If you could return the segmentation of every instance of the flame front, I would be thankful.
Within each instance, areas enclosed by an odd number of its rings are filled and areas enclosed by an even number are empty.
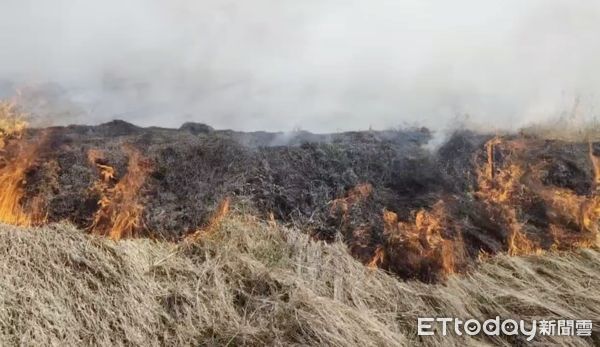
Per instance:
[[[427,281],[435,281],[465,270],[470,263],[494,254],[505,252],[511,255],[537,254],[549,250],[597,246],[600,233],[600,157],[595,152],[594,143],[588,141],[587,148],[580,143],[567,144],[574,150],[567,153],[555,148],[566,144],[521,137],[493,137],[474,153],[467,167],[466,190],[461,192],[437,187],[426,198],[410,203],[406,199],[390,200],[388,194],[394,190],[387,186],[374,188],[370,183],[362,183],[347,191],[346,195],[330,202],[324,216],[324,227],[317,225],[316,231],[333,241],[334,232],[340,231],[352,255],[368,267],[380,267],[406,278],[417,278]],[[23,226],[37,225],[46,221],[46,214],[58,191],[59,183],[51,183],[60,174],[61,163],[51,150],[61,148],[60,136],[49,138],[50,130],[27,130],[26,118],[13,103],[0,102],[0,222]],[[95,234],[107,236],[115,240],[136,235],[146,229],[143,222],[144,207],[141,193],[151,169],[150,163],[133,146],[125,145],[122,150],[127,159],[127,170],[123,173],[116,169],[102,150],[92,149],[87,152],[87,159],[97,171],[97,178],[90,188],[97,198],[97,209],[90,211],[87,204],[83,209],[85,214],[80,223]],[[209,221],[183,239],[192,242],[215,233],[230,209],[230,198],[224,198]],[[274,228],[278,225],[271,212],[267,223]],[[570,153],[579,153],[576,158],[569,158]],[[51,184],[39,186],[40,181]],[[153,182],[146,187],[152,189]]]
[[[114,168],[105,162],[103,152],[96,150],[89,150],[88,155],[89,161],[96,165],[99,171],[100,180],[96,182],[93,189],[99,193],[101,197],[98,202],[99,208],[95,215],[90,229],[92,233],[108,236],[115,241],[125,237],[131,237],[141,230],[143,207],[138,198],[139,192],[142,187],[149,172],[150,166],[137,150],[129,146],[125,146],[124,151],[128,156],[128,167],[127,172],[120,180],[116,181]]]
[[[600,180],[600,160],[593,152],[592,143],[589,144],[588,155],[593,171],[592,192],[588,195],[579,195],[569,189],[542,184],[543,163],[534,164],[527,161],[526,148],[521,140],[503,142],[496,139],[487,142],[488,163],[487,168],[478,170],[478,190],[476,194],[486,205],[491,214],[507,228],[506,239],[507,250],[510,255],[537,254],[547,249],[566,249],[576,247],[589,247],[597,244],[598,224],[600,217],[600,197],[596,188]],[[519,216],[520,209],[525,202],[534,198],[539,199],[545,207],[549,222],[547,229],[535,235],[525,232],[523,217]],[[494,167],[495,163],[493,156],[495,146],[501,146],[505,153],[507,165]],[[579,231],[568,230],[566,226],[570,224],[579,226]]]
[[[547,182],[548,168],[554,158],[535,156],[547,150],[547,143],[540,141],[530,141],[524,138],[506,139],[495,137],[487,142],[480,152],[476,153],[473,158],[475,177],[472,188],[466,196],[442,195],[436,204],[410,212],[411,217],[401,221],[396,212],[384,208],[381,218],[382,229],[372,216],[361,214],[366,210],[372,209],[374,205],[364,205],[366,199],[374,190],[368,185],[361,185],[349,191],[346,197],[334,200],[330,213],[337,216],[351,253],[368,267],[381,267],[405,278],[417,278],[427,281],[443,280],[450,274],[463,272],[473,262],[494,254],[505,252],[511,255],[539,254],[548,250],[566,250],[579,247],[591,247],[598,244],[600,213],[600,158],[594,152],[593,144],[589,144],[587,159],[593,172],[590,193],[586,194]]]
[[[521,222],[519,222],[517,210],[518,206],[514,200],[517,199],[522,187],[521,182],[524,172],[522,167],[514,163],[509,164],[507,167],[496,167],[496,147],[503,142],[498,138],[494,138],[486,143],[485,147],[486,149],[487,160],[486,165],[477,169],[477,175],[478,189],[475,195],[481,199],[489,212],[499,222],[499,226],[504,229],[505,240],[507,251],[510,255],[528,254],[540,252],[539,248],[535,247],[524,233]],[[516,141],[509,149],[513,151],[523,148],[522,144]]]
[[[24,196],[24,186],[27,172],[34,164],[38,156],[38,152],[42,139],[25,140],[22,135],[27,127],[25,117],[14,103],[6,102],[0,102],[0,156],[1,161],[0,172],[0,222],[22,226],[29,226],[40,221],[38,216],[43,214],[38,211],[34,213],[28,212],[22,205],[22,200]],[[32,203],[32,209],[39,209],[39,199],[34,199]]]
[[[386,260],[382,262],[383,266],[407,277],[418,277],[429,281],[444,278],[450,274],[458,272],[464,262],[464,247],[460,232],[454,229],[454,225],[450,220],[443,201],[439,201],[429,210],[419,210],[415,215],[413,222],[399,222],[397,214],[393,212],[385,210],[383,215],[386,256]]]

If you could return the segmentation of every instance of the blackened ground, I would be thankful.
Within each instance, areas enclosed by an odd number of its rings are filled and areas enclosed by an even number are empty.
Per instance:
[[[153,170],[139,196],[145,207],[144,216],[145,232],[160,237],[175,239],[204,225],[217,204],[227,196],[246,202],[260,214],[266,216],[271,212],[282,222],[309,225],[327,237],[334,237],[336,227],[327,222],[330,202],[360,183],[369,182],[376,188],[376,199],[379,205],[394,209],[409,211],[414,208],[429,205],[442,188],[442,182],[435,160],[423,146],[430,139],[430,133],[425,129],[401,131],[365,132],[319,135],[302,132],[288,134],[278,133],[241,133],[230,131],[216,131],[200,125],[187,124],[180,129],[138,128],[121,120],[98,126],[77,126],[54,128],[39,160],[40,164],[30,170],[27,187],[30,197],[43,193],[48,206],[49,221],[70,220],[80,227],[88,226],[97,207],[98,196],[94,196],[90,188],[99,177],[96,166],[88,161],[87,154],[92,148],[105,152],[105,162],[116,169],[117,180],[127,172],[127,158],[122,145],[131,144],[153,164]],[[53,188],[42,187],[55,181]],[[33,130],[29,136],[36,136],[37,132]]]
[[[152,165],[152,170],[139,194],[140,202],[144,205],[143,224],[140,235],[176,240],[206,224],[218,203],[226,197],[265,219],[271,213],[281,223],[298,225],[320,239],[333,240],[339,233],[352,245],[357,230],[369,230],[360,236],[360,252],[354,255],[366,262],[386,242],[382,215],[384,210],[396,212],[400,221],[411,222],[419,209],[429,210],[442,201],[456,228],[460,227],[460,235],[469,246],[465,248],[469,258],[475,258],[480,251],[492,253],[506,249],[506,229],[486,204],[476,197],[478,169],[487,162],[485,143],[493,136],[465,131],[456,133],[435,153],[424,147],[433,135],[425,128],[394,131],[371,131],[318,135],[305,132],[283,133],[218,131],[201,124],[187,123],[180,129],[140,128],[120,120],[101,125],[59,127],[43,130],[49,135],[36,165],[28,171],[25,200],[42,196],[46,202],[48,222],[69,220],[82,229],[90,226],[100,198],[91,188],[99,177],[96,166],[88,161],[88,151],[94,148],[105,153],[104,161],[115,168],[117,180],[127,173],[128,158],[123,149],[125,145],[133,145]],[[517,157],[499,147],[493,157],[499,168],[515,160],[541,170],[543,185],[568,189],[581,196],[591,195],[593,188],[593,169],[589,159],[588,144],[506,136],[505,141],[521,140],[529,147]],[[547,207],[531,192],[531,199],[519,199],[518,220],[537,231],[548,227]],[[370,184],[372,193],[351,205],[345,214],[332,213],[332,202],[346,196],[359,184]],[[435,270],[429,265],[397,270],[389,264],[391,270],[403,276],[435,281]],[[28,137],[40,136],[41,130],[29,130]],[[453,231],[446,236],[452,240]]]

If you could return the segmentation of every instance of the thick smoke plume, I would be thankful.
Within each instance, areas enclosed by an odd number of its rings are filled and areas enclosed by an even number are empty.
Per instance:
[[[3,0],[0,5],[0,94],[11,95],[17,88],[22,98],[41,111],[54,123],[97,123],[119,118],[141,125],[176,127],[186,121],[205,122],[215,127],[242,130],[289,130],[297,128],[320,132],[355,129],[383,128],[414,124],[442,128],[459,119],[497,129],[512,128],[558,116],[579,100],[581,118],[595,118],[600,76],[597,60],[600,50],[600,4],[592,1],[566,0],[481,2],[472,0],[446,2],[424,1],[257,0],[253,1],[131,0],[80,1],[74,0]]]

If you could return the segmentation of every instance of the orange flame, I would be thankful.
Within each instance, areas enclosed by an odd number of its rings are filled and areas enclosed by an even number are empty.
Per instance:
[[[127,145],[124,150],[128,156],[128,172],[115,184],[115,169],[104,162],[103,152],[91,149],[88,153],[88,158],[98,169],[100,173],[100,179],[93,188],[100,193],[101,197],[98,203],[99,207],[90,229],[92,233],[109,236],[112,240],[118,240],[124,237],[130,237],[136,234],[142,227],[142,219],[143,206],[139,201],[139,191],[142,187],[149,172],[150,166],[137,150]]]
[[[15,138],[20,139],[24,131],[28,125],[25,114],[21,113],[16,104],[12,102],[0,101],[0,150],[6,146],[8,140]]]
[[[372,227],[365,225],[361,225],[357,226],[353,225],[349,219],[349,214],[352,207],[366,200],[373,193],[373,188],[371,184],[367,183],[361,183],[349,190],[345,197],[339,198],[332,201],[329,212],[332,217],[339,218],[341,222],[340,229],[350,241],[348,245],[350,253],[356,258],[366,264],[370,263],[374,250],[375,246],[372,241]]]
[[[227,197],[221,201],[218,206],[206,227],[199,229],[186,237],[184,241],[187,242],[195,242],[212,234],[216,232],[220,226],[225,217],[229,214],[230,204],[230,199],[231,198]]]
[[[451,231],[452,226],[443,201],[439,201],[429,210],[420,210],[416,213],[414,222],[399,222],[397,214],[393,212],[385,210],[383,214],[384,226],[384,234],[386,238],[386,255],[389,259],[383,264],[399,273],[403,273],[409,277],[446,276],[457,272],[464,260],[464,247],[460,233]]]
[[[347,214],[350,208],[355,204],[368,198],[373,192],[373,188],[371,184],[367,183],[361,183],[348,191],[346,197],[342,198],[335,199],[331,204],[330,213],[334,215],[341,212],[344,220],[346,220]]]
[[[598,221],[600,221],[600,170],[600,158],[594,154],[592,142],[589,142],[589,157],[592,164],[594,176],[593,194],[582,206],[581,222],[583,229],[600,235],[600,231],[598,227]]]
[[[580,227],[580,233],[568,233],[564,229],[557,225],[551,225],[550,231],[554,238],[555,247],[565,248],[580,247],[590,247],[598,245],[600,232],[599,226],[600,216],[600,195],[598,189],[598,183],[600,180],[600,159],[593,152],[592,144],[590,142],[588,155],[593,169],[593,188],[590,195],[578,195],[574,192],[570,190],[562,188],[551,189],[542,185],[537,182],[532,183],[539,195],[547,204],[552,210],[552,214],[561,218],[566,218]],[[534,176],[530,181],[539,180],[539,178]]]
[[[22,226],[27,226],[41,222],[43,214],[40,210],[42,201],[38,198],[34,198],[31,202],[31,206],[35,213],[29,213],[21,204],[24,194],[25,177],[27,172],[34,164],[38,156],[38,151],[43,139],[35,139],[27,141],[21,138],[27,126],[26,116],[22,114],[14,103],[0,102],[0,150],[2,162],[0,169],[0,221],[5,223]],[[6,155],[10,143],[11,157]]]
[[[487,164],[484,168],[477,170],[478,190],[475,195],[482,199],[488,206],[488,209],[495,215],[506,229],[506,244],[509,255],[515,255],[537,253],[541,251],[525,234],[523,230],[523,225],[518,221],[516,206],[511,201],[516,198],[521,191],[522,186],[521,181],[525,172],[523,168],[515,163],[511,163],[506,167],[497,167],[495,158],[496,146],[504,143],[497,137],[486,143]],[[511,154],[512,153],[525,147],[521,142],[514,142],[507,146]]]
[[[502,145],[504,150],[508,150],[507,156],[518,156],[519,152],[525,147],[521,141],[509,141],[505,143],[494,138],[486,144],[488,157],[487,167],[478,171],[478,182],[479,190],[475,193],[487,204],[489,209],[507,228],[506,244],[508,253],[512,255],[539,254],[545,249],[560,248],[583,247],[593,246],[597,243],[598,231],[598,222],[600,218],[600,198],[595,189],[591,196],[579,195],[569,189],[542,185],[541,175],[542,171],[537,165],[528,164],[527,159],[507,160],[508,164],[503,167],[491,167],[495,164],[493,156],[495,146]],[[548,214],[551,222],[545,236],[550,238],[551,244],[541,247],[541,240],[531,238],[524,230],[524,223],[519,221],[518,214],[518,209],[522,200],[534,195],[542,200],[548,209]],[[600,181],[600,160],[593,152],[592,144],[589,142],[589,158],[593,168],[594,178],[594,188]],[[580,226],[581,233],[573,233],[560,226],[565,224],[561,219]],[[490,175],[491,170],[494,174]]]
[[[101,151],[96,149],[92,149],[88,151],[88,160],[90,163],[94,163],[99,170],[101,175],[101,181],[96,183],[108,183],[115,179],[115,171],[113,167],[101,163],[104,159],[104,153]]]
[[[383,264],[385,257],[385,251],[383,247],[382,246],[378,246],[375,251],[373,256],[369,261],[367,264],[368,267],[374,269],[379,267]]]
[[[0,221],[10,224],[22,226],[28,226],[32,224],[32,217],[21,205],[21,201],[23,197],[24,193],[25,176],[26,172],[33,163],[36,156],[35,149],[28,146],[20,149],[20,155],[8,163],[0,171],[0,189],[2,190],[0,196]]]

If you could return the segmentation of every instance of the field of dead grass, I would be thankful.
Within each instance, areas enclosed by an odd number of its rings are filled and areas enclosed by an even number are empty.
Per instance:
[[[246,217],[230,216],[215,233],[194,244],[178,244],[141,239],[116,242],[88,235],[70,226],[55,225],[38,229],[24,229],[8,226],[0,226],[0,345],[137,345],[327,345],[338,346],[427,345],[520,345],[522,340],[430,336],[420,339],[416,334],[417,317],[435,316],[488,319],[497,316],[518,319],[563,318],[600,320],[600,253],[596,250],[528,257],[497,256],[465,275],[452,277],[443,285],[400,281],[380,270],[369,269],[350,256],[342,241],[329,244],[312,241],[301,232],[258,222]],[[600,343],[599,330],[590,338],[536,338],[535,343],[586,346]]]

